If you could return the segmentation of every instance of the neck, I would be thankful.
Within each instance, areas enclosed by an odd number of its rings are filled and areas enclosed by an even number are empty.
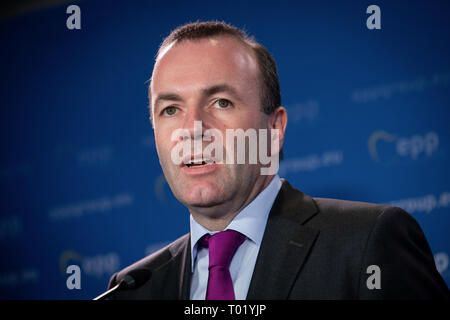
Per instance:
[[[223,231],[239,213],[263,191],[271,182],[274,176],[265,176],[265,179],[255,184],[255,188],[244,198],[239,201],[232,201],[228,203],[224,203],[211,207],[194,207],[188,208],[190,213],[195,221],[210,231]]]

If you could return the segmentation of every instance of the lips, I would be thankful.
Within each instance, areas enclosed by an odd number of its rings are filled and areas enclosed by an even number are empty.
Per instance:
[[[210,164],[212,163],[208,163],[204,161],[201,161],[201,163],[188,163],[185,165],[189,168],[191,168],[202,167]]]
[[[202,155],[191,157],[186,157],[184,161],[180,165],[180,169],[185,175],[195,179],[200,178],[206,178],[207,175],[210,175],[219,170],[219,164],[211,158],[203,158]]]
[[[198,156],[192,156],[184,158],[181,165],[190,168],[199,168],[207,166],[215,163],[215,161],[213,159],[209,158],[203,158],[203,156],[202,155]]]

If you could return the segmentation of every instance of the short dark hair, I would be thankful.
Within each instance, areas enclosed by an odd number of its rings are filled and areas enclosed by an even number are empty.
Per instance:
[[[181,42],[187,40],[197,40],[207,38],[214,36],[232,36],[239,40],[251,48],[256,58],[259,69],[261,74],[262,86],[260,94],[262,112],[269,115],[273,113],[276,108],[281,105],[281,97],[279,81],[276,63],[267,49],[244,31],[224,22],[214,21],[207,21],[205,22],[195,22],[186,24],[178,27],[171,32],[162,42],[158,51],[157,56],[168,46],[175,42]],[[279,155],[280,160],[284,157],[281,149]]]
[[[214,36],[225,35],[233,36],[248,45],[254,51],[261,74],[263,87],[261,91],[261,95],[262,111],[267,114],[271,114],[277,107],[281,105],[281,95],[277,69],[276,64],[271,55],[265,47],[257,42],[244,31],[224,22],[214,21],[209,21],[205,22],[196,22],[185,24],[175,29],[165,38],[160,47],[157,57],[163,49],[175,41],[180,42],[186,40],[194,40],[206,38]]]

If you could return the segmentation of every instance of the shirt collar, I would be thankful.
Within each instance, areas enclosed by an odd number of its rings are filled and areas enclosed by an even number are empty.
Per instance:
[[[237,215],[225,229],[226,230],[231,229],[239,232],[245,235],[249,239],[260,246],[270,210],[283,183],[277,174],[265,189]],[[203,236],[208,233],[212,234],[217,232],[212,232],[207,229],[195,221],[191,214],[190,217],[191,247],[192,269],[193,269],[195,260],[197,253],[197,241]]]

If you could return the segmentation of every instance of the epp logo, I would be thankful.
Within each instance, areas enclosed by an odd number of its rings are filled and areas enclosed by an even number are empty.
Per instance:
[[[429,157],[436,151],[439,145],[439,138],[438,134],[434,132],[430,132],[423,135],[414,135],[410,137],[396,137],[398,136],[382,130],[378,130],[371,134],[368,140],[368,147],[369,153],[373,160],[380,163],[380,159],[378,143],[381,141],[385,143],[395,143],[395,151],[398,156],[405,157],[409,157],[414,160],[415,160],[422,155]]]
[[[62,252],[59,259],[59,265],[61,273],[67,278],[66,283],[67,288],[71,290],[74,289],[81,289],[81,274],[88,276],[99,278],[110,275],[120,267],[120,260],[118,254],[113,252],[106,254],[101,254],[93,256],[83,256],[75,251],[67,250]]]

